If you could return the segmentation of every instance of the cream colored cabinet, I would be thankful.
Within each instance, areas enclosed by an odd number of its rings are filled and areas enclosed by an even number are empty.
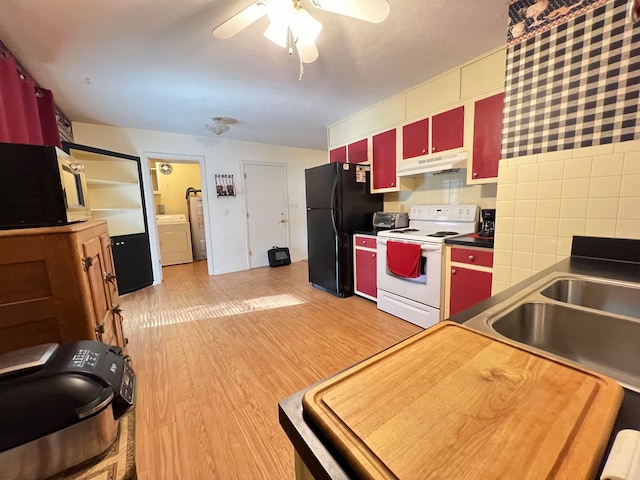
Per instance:
[[[89,221],[66,226],[0,231],[0,354],[28,346],[51,342],[60,343],[86,339],[97,340],[124,348],[126,343],[123,332],[116,277],[114,272],[111,242],[106,221]]]

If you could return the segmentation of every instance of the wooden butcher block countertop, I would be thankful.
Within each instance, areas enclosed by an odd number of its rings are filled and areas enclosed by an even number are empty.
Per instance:
[[[454,323],[442,323],[368,359],[309,390],[303,397],[304,415],[319,428],[360,477],[371,479],[584,479],[593,477],[602,456],[622,399],[622,388],[611,379],[492,338]]]

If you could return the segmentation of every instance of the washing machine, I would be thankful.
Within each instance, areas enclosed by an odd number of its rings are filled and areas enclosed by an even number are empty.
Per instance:
[[[190,225],[184,214],[168,214],[156,216],[160,250],[161,265],[166,266],[193,262],[193,258]]]

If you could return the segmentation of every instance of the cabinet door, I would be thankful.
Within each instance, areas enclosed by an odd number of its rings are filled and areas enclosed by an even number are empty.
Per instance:
[[[403,126],[403,159],[411,158],[427,154],[429,153],[429,119],[427,118],[422,120]]]
[[[329,154],[330,162],[331,163],[339,162],[343,163],[347,163],[347,146],[343,146],[335,149],[330,150]]]
[[[432,152],[440,152],[462,147],[464,138],[464,105],[456,108],[433,116],[432,121]]]
[[[450,315],[453,315],[491,296],[492,273],[488,272],[480,271],[454,266],[450,272],[451,285],[450,290]]]
[[[362,249],[356,249],[355,252],[356,271],[355,286],[356,292],[360,292],[375,298],[377,297],[376,252]]]
[[[83,264],[89,284],[91,296],[91,309],[96,331],[96,338],[101,341],[105,329],[104,320],[109,313],[111,308],[111,301],[105,281],[106,269],[100,237],[95,237],[82,243],[83,259]]]
[[[118,277],[118,290],[119,294],[123,294],[131,292],[147,286],[151,285],[153,281],[153,276],[148,235],[146,234],[132,235],[112,236],[113,252],[113,258],[115,267]]]
[[[501,140],[503,113],[504,93],[501,93],[475,102],[474,111],[473,151],[472,164],[472,179],[477,179],[496,178],[498,174],[498,164],[501,154]]]
[[[111,239],[108,233],[104,233],[99,236],[101,245],[102,253],[104,260],[104,266],[105,274],[104,279],[110,304],[117,304],[119,299],[118,295],[117,278],[115,272],[111,242]]]
[[[383,189],[397,188],[396,155],[396,130],[394,129],[373,136],[373,143],[372,178],[372,191]]]
[[[359,163],[368,162],[368,142],[367,138],[362,140],[348,145],[348,163]]]

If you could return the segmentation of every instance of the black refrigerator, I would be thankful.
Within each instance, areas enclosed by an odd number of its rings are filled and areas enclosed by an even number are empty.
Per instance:
[[[353,253],[352,236],[354,232],[371,230],[373,213],[383,210],[383,194],[370,194],[370,173],[367,166],[358,164],[338,163],[330,163],[305,170],[307,220],[309,281],[316,287],[340,297],[353,296]]]

